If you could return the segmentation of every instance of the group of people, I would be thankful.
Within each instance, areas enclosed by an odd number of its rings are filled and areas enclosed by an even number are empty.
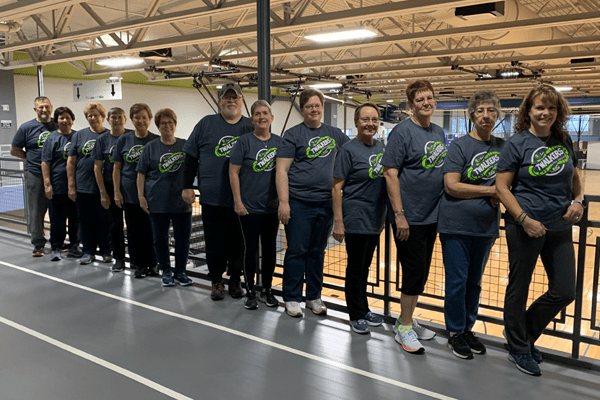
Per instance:
[[[384,321],[368,308],[367,283],[372,260],[387,218],[391,224],[402,270],[401,311],[394,326],[395,338],[405,351],[420,354],[426,350],[419,341],[432,339],[436,333],[420,325],[413,315],[420,295],[425,291],[436,237],[439,232],[445,268],[445,321],[449,336],[448,345],[457,357],[468,359],[487,350],[472,331],[477,318],[483,271],[499,230],[500,202],[506,207],[506,229],[510,270],[505,302],[505,335],[509,344],[509,358],[522,372],[540,376],[541,353],[534,344],[549,321],[575,298],[575,261],[571,234],[572,224],[581,218],[585,206],[572,143],[565,126],[570,107],[562,95],[549,85],[539,85],[528,94],[519,110],[516,133],[506,141],[491,135],[501,111],[500,101],[492,90],[477,91],[467,105],[473,130],[447,147],[443,129],[431,122],[436,104],[434,89],[429,81],[419,80],[407,85],[406,96],[412,115],[392,129],[386,146],[376,138],[381,115],[377,104],[366,102],[355,109],[356,137],[351,140],[339,129],[322,123],[325,96],[317,90],[305,89],[298,98],[303,122],[287,130],[282,137],[270,133],[274,115],[268,102],[260,100],[252,104],[250,118],[242,116],[243,94],[238,84],[227,83],[218,91],[219,113],[202,117],[187,140],[174,137],[178,119],[171,109],[160,110],[153,119],[161,136],[148,132],[153,113],[142,103],[133,105],[129,113],[136,131],[125,130],[125,111],[116,107],[107,112],[111,130],[104,129],[105,109],[99,104],[89,104],[83,111],[91,127],[72,133],[74,115],[67,107],[59,107],[51,120],[52,107],[47,97],[35,99],[37,118],[21,126],[13,142],[11,153],[27,160],[25,176],[34,257],[44,255],[43,217],[46,197],[50,199],[52,260],[59,260],[69,220],[69,256],[81,256],[82,265],[94,261],[97,248],[103,262],[114,262],[114,272],[124,268],[123,209],[125,214],[130,258],[137,278],[158,273],[160,265],[163,286],[192,284],[185,273],[191,225],[191,206],[196,200],[196,178],[199,191],[212,301],[225,299],[225,272],[228,276],[228,292],[234,298],[245,297],[240,282],[243,273],[246,287],[244,308],[256,310],[259,301],[272,308],[280,304],[271,291],[276,259],[276,241],[280,224],[284,224],[286,243],[282,288],[286,314],[301,318],[304,283],[306,308],[321,316],[328,311],[321,297],[325,252],[331,232],[338,242],[346,241],[347,260],[345,292],[352,331],[364,335]],[[548,291],[527,308],[528,286],[539,255],[550,279]],[[175,242],[175,269],[170,267],[168,230],[172,223]],[[84,250],[78,252],[79,236]]]

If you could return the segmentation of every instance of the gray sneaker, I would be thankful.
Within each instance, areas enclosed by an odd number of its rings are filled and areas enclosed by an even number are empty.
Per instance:
[[[91,264],[94,260],[95,261],[95,255],[85,254],[81,257],[80,262],[80,264],[83,265]]]
[[[293,317],[302,317],[303,313],[299,303],[297,302],[285,302],[285,306],[286,312],[289,315]]]
[[[68,258],[81,258],[83,254],[81,249],[80,249],[78,245],[74,245],[68,250],[67,255]]]
[[[114,264],[112,265],[111,270],[111,271],[116,272],[120,272],[124,270],[125,268],[125,264],[123,259],[116,259]]]
[[[306,303],[306,308],[312,309],[313,313],[317,315],[323,315],[327,314],[327,308],[323,302],[322,299],[318,298],[320,299],[311,300],[307,300]]]
[[[419,341],[415,332],[411,327],[403,331],[398,330],[395,336],[395,341],[399,343],[405,351],[411,353],[420,354],[424,353],[425,349],[424,348]]]
[[[412,323],[412,328],[416,335],[419,340],[430,340],[434,338],[436,334],[434,331],[428,329],[421,326],[415,318],[413,318]],[[401,320],[399,316],[395,322],[393,330],[394,334],[398,332],[398,329],[401,324]]]

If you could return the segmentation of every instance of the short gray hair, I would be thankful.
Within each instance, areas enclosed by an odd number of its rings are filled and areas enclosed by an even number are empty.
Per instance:
[[[267,101],[263,100],[258,100],[254,102],[251,107],[251,117],[253,116],[255,111],[257,107],[262,106],[267,107],[270,115],[273,115],[271,106]]]
[[[492,103],[497,111],[497,115],[500,116],[501,108],[501,104],[499,98],[493,90],[479,90],[472,96],[468,103],[468,113],[471,120],[473,121],[475,112],[480,103],[487,102]]]

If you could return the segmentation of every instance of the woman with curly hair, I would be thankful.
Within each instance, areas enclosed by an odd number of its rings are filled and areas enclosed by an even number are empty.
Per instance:
[[[497,167],[496,188],[498,196],[507,209],[505,224],[509,258],[509,281],[506,291],[504,312],[505,332],[509,347],[509,358],[521,372],[538,376],[542,373],[538,365],[542,360],[541,354],[534,344],[545,328],[559,312],[575,299],[575,258],[572,240],[572,224],[579,221],[584,211],[583,192],[571,139],[565,127],[569,111],[568,103],[563,96],[550,85],[540,85],[529,92],[519,109],[515,135],[508,139],[504,147]],[[527,308],[528,288],[539,256],[548,276],[548,290]]]

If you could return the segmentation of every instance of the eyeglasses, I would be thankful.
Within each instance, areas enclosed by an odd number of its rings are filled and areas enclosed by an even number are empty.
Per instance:
[[[310,110],[315,109],[321,109],[323,107],[322,104],[318,103],[320,104],[306,105],[305,104],[304,109]]]
[[[222,97],[222,100],[227,101],[236,101],[242,97],[235,95],[237,96],[226,96]]]
[[[158,124],[161,126],[173,126],[175,125],[174,121],[162,121]]]
[[[499,112],[494,108],[490,108],[482,109],[484,108],[479,108],[475,110],[475,115],[478,116],[484,115],[486,113],[490,115],[495,115]]]
[[[379,120],[378,118],[370,118],[366,117],[364,118],[359,118],[360,121],[366,124],[370,122],[372,122],[374,124],[378,124]]]

